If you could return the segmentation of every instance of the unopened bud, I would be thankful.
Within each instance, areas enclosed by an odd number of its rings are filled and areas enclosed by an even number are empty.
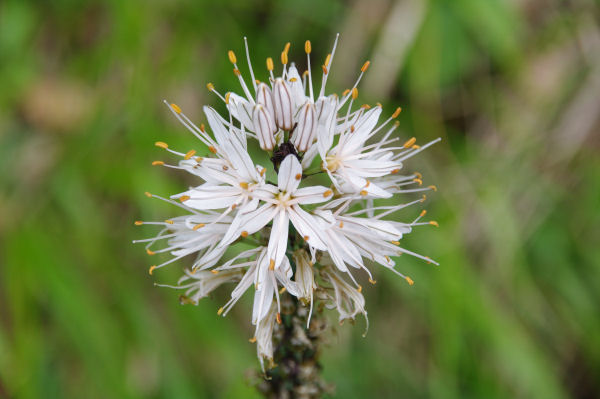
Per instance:
[[[291,130],[293,124],[292,109],[292,101],[290,89],[284,80],[280,78],[275,80],[273,88],[273,98],[275,117],[275,121],[278,127],[284,130]]]
[[[253,122],[261,149],[270,151],[274,148],[275,144],[274,134],[277,129],[272,117],[263,105],[258,104],[254,107],[253,116]]]
[[[298,123],[292,139],[292,141],[297,150],[303,152],[308,150],[314,139],[317,126],[317,119],[314,104],[309,102],[300,109],[298,117]]]
[[[256,103],[262,105],[265,109],[270,115],[273,121],[275,121],[275,117],[273,105],[273,99],[272,95],[271,90],[265,83],[261,83],[257,86]]]

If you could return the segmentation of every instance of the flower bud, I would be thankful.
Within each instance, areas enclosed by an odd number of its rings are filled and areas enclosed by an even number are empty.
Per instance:
[[[255,130],[261,149],[270,151],[274,148],[275,144],[274,134],[277,129],[272,117],[264,106],[258,103],[254,108],[253,115],[253,123]]]
[[[284,130],[291,130],[293,125],[293,117],[292,113],[293,111],[291,93],[289,88],[283,79],[277,78],[273,86],[273,98],[275,117],[275,121],[278,127]]]
[[[268,85],[264,83],[260,83],[257,87],[256,102],[257,104],[261,104],[266,110],[270,115],[273,121],[275,121],[275,117],[273,104],[273,100],[271,90]]]
[[[315,107],[311,102],[307,102],[304,106],[302,106],[298,113],[298,122],[293,136],[292,141],[297,150],[302,152],[307,151],[310,146],[313,142],[317,128],[317,121]]]

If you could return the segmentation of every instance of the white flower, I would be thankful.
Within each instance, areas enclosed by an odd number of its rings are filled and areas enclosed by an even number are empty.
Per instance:
[[[230,298],[217,312],[224,317],[250,288],[254,286],[254,300],[251,320],[256,329],[257,354],[263,367],[265,358],[272,366],[273,354],[273,326],[281,320],[280,296],[285,292],[309,307],[308,325],[316,298],[324,300],[329,308],[337,308],[340,321],[367,314],[361,287],[353,273],[362,270],[374,285],[371,264],[378,264],[402,277],[412,286],[413,280],[398,271],[394,258],[402,254],[412,255],[431,263],[435,262],[400,246],[400,240],[416,226],[438,224],[433,221],[421,222],[425,210],[409,224],[386,218],[404,208],[424,202],[425,197],[402,203],[398,196],[428,190],[436,190],[435,186],[422,187],[422,176],[418,173],[400,174],[404,162],[439,140],[418,146],[414,137],[401,142],[393,134],[398,124],[387,125],[401,113],[399,108],[381,124],[382,105],[354,108],[360,80],[369,67],[368,60],[362,67],[357,82],[340,96],[324,93],[337,45],[337,36],[333,48],[323,63],[321,85],[317,92],[313,86],[310,57],[312,50],[309,40],[304,44],[308,68],[302,75],[293,63],[287,63],[291,44],[287,43],[281,55],[282,72],[276,76],[273,60],[268,57],[263,81],[257,80],[245,43],[251,84],[247,84],[239,68],[234,51],[227,53],[241,87],[241,95],[229,92],[222,96],[210,82],[206,87],[225,103],[229,114],[225,118],[209,107],[203,107],[210,130],[194,124],[176,104],[167,104],[178,120],[200,140],[201,147],[184,152],[175,151],[162,141],[155,144],[179,157],[179,163],[172,165],[159,160],[152,163],[186,171],[198,180],[192,187],[168,198],[146,193],[151,197],[179,206],[186,214],[158,222],[135,222],[141,224],[161,225],[162,229],[156,237],[134,241],[146,243],[147,254],[170,253],[170,258],[150,268],[150,273],[188,255],[197,256],[176,286],[162,285],[183,290],[182,303],[196,303],[223,284],[234,283]],[[273,165],[265,167],[255,164],[246,142],[256,139],[261,150],[266,152]],[[376,200],[395,197],[399,199],[395,205],[381,205]],[[155,248],[159,242],[167,242],[163,248]],[[276,172],[277,184],[269,182]],[[321,180],[313,180],[313,175],[320,175]]]

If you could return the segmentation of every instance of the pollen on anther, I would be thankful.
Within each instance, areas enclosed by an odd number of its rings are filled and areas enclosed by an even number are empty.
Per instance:
[[[312,49],[311,48],[311,42],[308,40],[306,40],[305,45],[305,52],[308,54],[310,54]]]
[[[350,132],[353,133],[354,133],[355,129],[355,127],[356,126],[352,125],[350,127]]]
[[[324,65],[323,64],[322,69],[324,74],[326,75],[328,72],[328,68]]]
[[[355,86],[352,90],[351,95],[353,100],[357,99],[358,95],[358,90]]]
[[[231,50],[228,51],[228,56],[229,60],[232,64],[236,64],[237,60],[235,53]]]
[[[285,65],[288,63],[288,56],[287,52],[283,51],[281,54],[281,62],[284,66]]]
[[[332,193],[332,190],[327,190],[323,193],[323,197],[327,197],[331,195],[332,195],[333,191]]]
[[[173,220],[165,220],[165,223],[173,225],[171,224],[174,224]]]
[[[190,196],[186,195],[184,195],[178,198],[180,202],[184,202],[189,200],[190,198]]]
[[[402,110],[401,106],[400,108],[399,106],[392,115],[392,118],[397,118],[400,114]]]
[[[276,320],[277,324],[281,324],[282,322],[280,313],[278,312],[276,316]]]
[[[245,190],[249,188],[249,186],[247,182],[240,182],[239,185],[242,189],[246,189]]]
[[[429,224],[435,226],[435,227],[439,227],[439,223],[436,221],[430,221]]]
[[[417,138],[413,137],[411,138],[405,142],[403,146],[404,148],[408,148],[415,144]]]
[[[282,294],[286,291],[286,287],[282,287],[279,291],[280,296]]]
[[[400,169],[394,169],[389,173],[394,174],[395,174],[399,173]]]
[[[422,210],[420,214],[420,217],[422,217],[426,215],[427,211],[428,210]]]
[[[214,84],[209,82],[206,86],[209,91],[214,91],[215,87],[214,88]]]
[[[290,41],[289,43],[288,41],[284,47],[284,50],[283,51],[287,54],[289,51],[291,45]]]
[[[427,197],[424,193],[420,201],[421,202],[425,202]]]
[[[257,338],[255,337],[253,337],[248,340],[250,343],[255,343],[257,340]]]
[[[203,223],[199,223],[195,225],[192,229],[192,230],[196,231],[201,228],[205,226],[205,224]]]
[[[368,279],[369,283],[374,284],[372,285],[376,284],[376,280],[374,280],[371,278]]]
[[[143,225],[143,221],[136,221],[133,223],[137,226]]]
[[[275,261],[274,259],[270,259],[269,268],[269,270],[274,270],[275,266]]]
[[[180,114],[182,112],[181,108],[177,105],[173,103],[174,104],[170,104],[171,108],[178,114]]]
[[[150,275],[152,275],[154,270],[158,267],[155,265],[154,265],[150,267],[148,272],[149,272]]]
[[[366,72],[370,65],[370,61],[369,60],[365,62],[361,68],[361,72]]]
[[[217,313],[219,316],[222,315],[223,311],[224,311],[224,307],[222,307],[218,309]]]
[[[193,150],[189,150],[186,154],[185,153],[184,160],[188,160],[194,156],[196,152],[196,151],[192,149]]]
[[[148,197],[151,198],[152,196],[152,194],[148,192],[143,193]]]
[[[203,124],[200,125],[200,129],[202,132],[206,132],[205,127],[205,125]]]
[[[339,226],[341,228],[345,227],[344,226],[344,225],[343,221],[340,221]]]
[[[165,149],[169,148],[168,147],[168,144],[164,142],[158,141],[156,143],[155,141],[155,146]]]
[[[408,284],[412,286],[414,283],[414,282],[411,278],[407,276],[408,277],[405,277],[406,280]]]
[[[400,242],[398,241],[392,241],[390,242],[394,245],[400,245]]]
[[[248,237],[249,234],[248,231],[242,231],[240,235],[244,238]]]
[[[297,175],[296,173],[295,179],[297,180],[301,180],[302,176],[302,174],[298,173]]]
[[[418,183],[418,184],[420,187],[423,183],[421,179],[417,178],[416,178],[412,180],[413,182]]]
[[[368,193],[366,190],[361,190],[360,193],[361,196],[365,196],[369,194]]]
[[[152,164],[154,166],[159,166],[164,165],[164,161],[160,161],[156,160],[158,161],[153,161]]]
[[[209,146],[208,148],[211,153],[215,154],[217,153],[217,149],[213,146]]]
[[[310,236],[306,235],[303,237],[304,241],[309,241],[309,237]]]
[[[273,61],[271,57],[268,57],[266,60],[266,66],[269,71],[272,71],[274,67],[273,65]]]
[[[358,285],[357,290],[360,294],[361,293],[363,288],[361,285]]]
[[[437,191],[437,187],[435,185],[431,185],[429,186],[428,187],[428,188],[434,191]]]
[[[364,104],[359,107],[367,110],[371,108],[372,107],[368,104]]]
[[[331,58],[331,54],[329,53],[326,57],[324,64],[324,66],[329,67],[329,65]]]
[[[290,78],[289,81],[292,82],[296,82],[297,80],[297,78],[293,77],[294,78]]]
[[[225,99],[225,103],[228,104],[229,104],[230,97],[231,93],[229,91],[227,94],[226,92]]]
[[[212,272],[210,273],[217,275],[215,274],[219,274],[219,271],[214,269],[210,271]]]
[[[266,168],[262,168],[261,172],[260,170],[260,175],[263,176],[264,176],[266,172]]]
[[[155,252],[149,249],[146,249],[147,254],[150,255],[155,255]]]

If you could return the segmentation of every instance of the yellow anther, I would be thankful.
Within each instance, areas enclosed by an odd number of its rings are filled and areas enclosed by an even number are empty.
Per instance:
[[[240,76],[241,74],[242,73],[238,70],[240,69],[234,68],[233,71],[236,76]]]
[[[244,238],[248,237],[249,234],[248,231],[242,231],[240,235]]]
[[[425,202],[427,198],[425,194],[424,193],[420,201],[421,202]]]
[[[155,146],[165,149],[169,148],[168,147],[168,144],[164,142],[158,141],[156,143],[155,141]]]
[[[412,180],[413,182],[418,183],[418,184],[420,187],[423,183],[421,179],[417,178],[416,178]]]
[[[326,75],[328,72],[328,68],[324,65],[323,64],[322,69],[324,74]]]
[[[422,179],[422,174],[418,172],[415,172],[413,173],[417,178]]]
[[[253,337],[249,339],[250,344],[251,343],[255,343],[257,340],[257,338],[255,337]]]
[[[191,197],[187,195],[183,195],[178,198],[180,202],[184,202],[189,200],[190,198]]]
[[[281,324],[282,322],[280,313],[278,312],[276,315],[276,320],[277,324]]]
[[[370,186],[370,181],[368,180],[366,180],[365,188]]]
[[[416,145],[414,145],[410,148],[415,149],[419,149],[420,147],[421,146],[414,144]]]
[[[287,54],[289,51],[291,45],[290,41],[289,43],[288,41],[284,47],[284,50],[283,51]]]
[[[307,77],[309,75],[308,70],[305,70],[302,75],[303,77]]]
[[[231,93],[229,91],[227,94],[226,92],[225,99],[225,103],[228,104],[229,104],[230,96]]]
[[[210,271],[212,272],[211,273],[216,275],[219,274],[219,271],[214,269]]]
[[[310,40],[306,40],[305,45],[305,52],[308,54],[310,54],[312,49],[311,46],[311,44]]]
[[[392,118],[397,118],[400,114],[402,110],[401,106],[400,108],[399,106],[392,115]]]
[[[364,190],[361,190],[360,193],[361,196],[365,196],[368,195],[368,191]]]
[[[184,160],[188,160],[193,157],[196,153],[196,151],[192,149],[193,150],[189,150],[186,154],[185,153]]]
[[[350,131],[352,134],[355,130],[355,127],[356,126],[352,125],[350,127]]]
[[[384,256],[387,262],[389,263],[391,260],[389,256],[386,255]]]
[[[371,278],[368,279],[369,283],[374,284],[372,285],[376,284],[376,280],[374,280]]]
[[[428,188],[434,191],[437,191],[437,187],[435,185],[431,185],[429,186],[428,187]]]
[[[282,287],[279,291],[280,296],[282,294],[286,291],[286,287]]]
[[[428,260],[427,263],[429,264],[433,263],[429,260],[431,259],[427,256],[424,257]]]
[[[400,169],[394,169],[389,173],[394,174],[395,174],[399,173]]]
[[[269,270],[274,270],[275,266],[275,261],[274,259],[270,259],[269,266]]]
[[[234,204],[231,205],[231,209],[234,210],[235,210],[237,206],[238,205],[234,203]]]
[[[303,239],[306,241],[309,241],[309,237],[310,236],[306,235],[304,237],[303,235]]]
[[[429,224],[435,226],[435,227],[439,227],[439,225],[437,221],[430,221]]]
[[[380,102],[376,102],[376,107],[382,108],[383,106]]]
[[[350,89],[347,89],[343,91],[342,96],[346,96],[349,92],[350,94]]]
[[[154,166],[159,166],[164,165],[164,161],[160,161],[156,160],[158,161],[153,161],[152,164]]]
[[[239,185],[242,189],[247,189],[249,188],[249,184],[246,182],[240,182]]]
[[[229,60],[232,64],[236,64],[237,60],[235,53],[231,50],[228,51],[228,56]]]
[[[165,223],[173,225],[171,224],[174,224],[173,220],[167,220],[169,219],[165,220]]]
[[[411,278],[407,276],[406,278],[405,276],[405,278],[408,283],[408,284],[412,286],[414,283],[414,282]]]
[[[301,180],[302,176],[301,172],[300,174],[299,172],[297,175],[296,173],[295,179],[297,180]]]
[[[268,57],[266,60],[266,66],[269,71],[272,71],[274,67],[273,65],[273,61],[271,57]]]
[[[260,175],[263,176],[264,176],[266,172],[266,168],[262,168],[261,172],[260,170]]]
[[[404,148],[408,148],[412,146],[416,142],[416,138],[414,137],[412,137],[412,138],[406,141],[403,146]]]
[[[200,125],[200,129],[202,132],[206,132],[205,127],[205,125],[203,124]]]
[[[370,65],[370,61],[368,59],[363,65],[361,68],[361,72],[366,72]]]
[[[351,94],[353,100],[357,99],[358,95],[358,90],[355,86],[355,88],[353,88]]]
[[[285,65],[286,64],[288,63],[288,55],[284,50],[281,54],[281,63]]]
[[[326,57],[324,64],[324,66],[329,67],[329,65],[331,58],[331,54],[328,54]]]
[[[332,190],[327,190],[323,193],[323,197],[327,197],[333,194]]]
[[[180,114],[182,112],[181,108],[177,105],[173,103],[174,104],[170,104],[171,108],[178,114]]]
[[[150,255],[154,255],[155,253],[155,252],[149,249],[146,249],[147,254]]]
[[[196,162],[200,164],[203,160],[203,157],[199,157],[201,156],[195,158]]]
[[[292,82],[296,82],[297,80],[297,78],[293,77],[294,78],[290,78],[289,81]]]
[[[361,285],[358,285],[357,290],[360,294],[361,293],[363,288]]]
[[[195,226],[191,229],[195,231],[205,226],[205,224],[203,223],[199,223],[195,225]]]
[[[217,153],[217,149],[213,146],[209,146],[208,148],[211,153],[215,154]]]
[[[149,272],[150,275],[152,275],[154,270],[158,267],[155,265],[154,265],[150,267],[148,272]]]
[[[208,82],[206,86],[209,91],[214,91],[215,87],[214,87],[213,83]]]
[[[368,104],[364,104],[359,108],[362,108],[366,110],[370,109],[372,107]]]
[[[400,242],[398,241],[392,241],[390,242],[394,245],[400,245]]]
[[[151,198],[152,196],[152,194],[148,192],[143,193],[148,197]]]
[[[219,308],[217,313],[219,316],[222,315],[223,311],[224,311],[224,307],[220,307],[222,308]]]
[[[426,215],[427,211],[428,210],[422,210],[420,214],[420,217],[422,217]]]
[[[340,221],[339,226],[341,228],[345,227],[344,226],[344,225],[343,221]]]
[[[133,223],[137,226],[143,225],[143,221],[136,221]]]

